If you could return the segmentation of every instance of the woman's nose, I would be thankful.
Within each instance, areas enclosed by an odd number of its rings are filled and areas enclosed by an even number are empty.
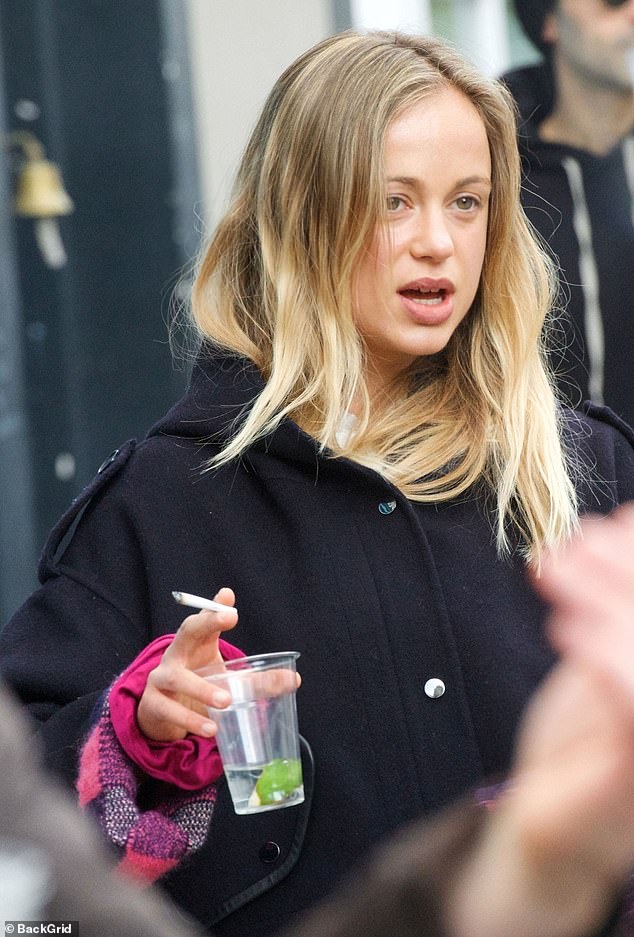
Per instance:
[[[442,211],[428,211],[413,221],[410,243],[410,250],[413,256],[420,258],[427,257],[436,261],[445,260],[453,254],[454,250],[453,239]]]

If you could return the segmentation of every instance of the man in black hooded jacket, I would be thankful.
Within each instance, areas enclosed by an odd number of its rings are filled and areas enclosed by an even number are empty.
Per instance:
[[[553,336],[555,347],[553,359],[565,397],[575,405],[583,397],[607,404],[634,425],[634,184],[634,0],[514,0],[517,14],[527,35],[544,54],[543,64],[521,68],[502,76],[514,95],[520,111],[520,139],[525,165],[524,205],[532,222],[550,246],[561,267],[563,286],[561,301],[568,315],[559,318]]]

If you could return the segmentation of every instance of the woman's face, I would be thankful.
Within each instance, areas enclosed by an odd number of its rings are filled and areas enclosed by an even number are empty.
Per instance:
[[[486,246],[489,196],[491,189],[491,158],[485,127],[475,107],[461,92],[449,87],[405,110],[388,128],[385,141],[385,193],[389,223],[378,231],[371,249],[360,262],[355,282],[355,323],[367,346],[368,382],[375,388],[386,385],[418,357],[441,352],[471,307],[478,288]]]

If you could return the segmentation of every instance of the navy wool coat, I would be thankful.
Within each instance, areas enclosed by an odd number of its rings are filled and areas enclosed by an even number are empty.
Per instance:
[[[187,612],[173,602],[172,589],[211,596],[224,584],[235,589],[240,623],[228,637],[247,653],[297,649],[303,682],[297,696],[307,795],[305,804],[253,816],[235,816],[223,779],[205,847],[166,877],[165,888],[188,912],[225,937],[274,934],[295,913],[315,903],[380,838],[418,816],[443,806],[479,783],[508,771],[517,721],[531,692],[553,662],[543,630],[545,609],[532,591],[521,559],[499,560],[483,504],[477,493],[443,505],[414,505],[374,471],[318,451],[316,443],[289,420],[235,464],[207,474],[201,469],[262,386],[257,370],[240,358],[211,356],[198,360],[187,395],[138,444],[131,440],[114,453],[52,532],[41,561],[41,586],[0,633],[0,668],[41,725],[49,765],[73,780],[79,742],[90,726],[94,705],[115,676],[156,636],[175,631]],[[609,410],[589,407],[566,417],[564,431],[588,468],[579,490],[584,508],[605,513],[634,495],[634,436]]]

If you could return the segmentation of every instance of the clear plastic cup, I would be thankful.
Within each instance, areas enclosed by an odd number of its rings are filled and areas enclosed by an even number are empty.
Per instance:
[[[289,651],[250,656],[209,666],[197,672],[204,678],[227,690],[233,700],[226,709],[208,708],[209,715],[218,725],[217,743],[236,814],[249,814],[282,808],[302,803],[304,798],[296,704],[296,662],[300,652]]]

